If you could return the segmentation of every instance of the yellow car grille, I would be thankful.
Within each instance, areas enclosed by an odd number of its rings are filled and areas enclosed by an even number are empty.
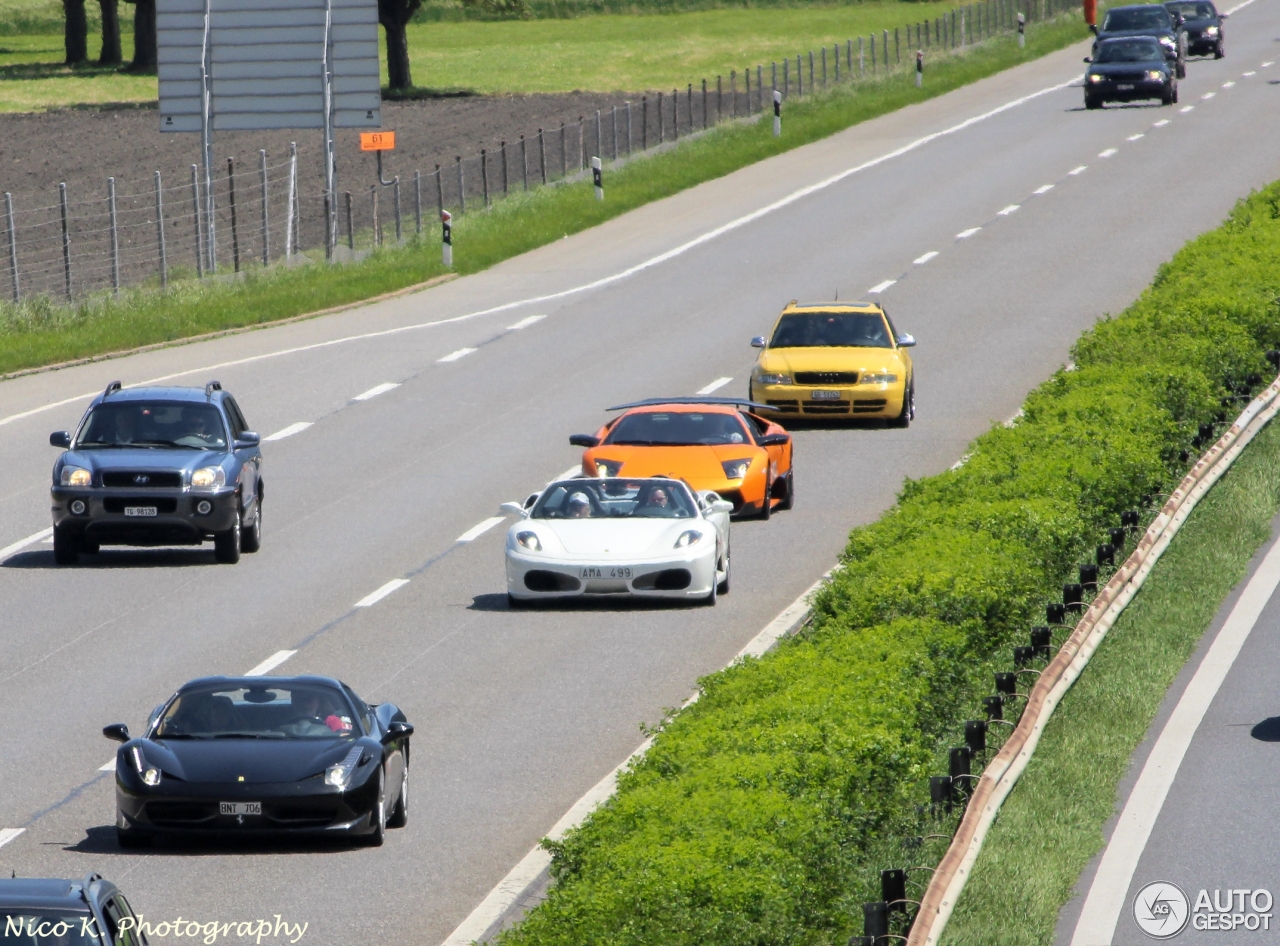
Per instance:
[[[818,371],[809,371],[805,372],[796,372],[794,376],[795,383],[799,385],[846,384],[850,385],[857,384],[858,372]]]

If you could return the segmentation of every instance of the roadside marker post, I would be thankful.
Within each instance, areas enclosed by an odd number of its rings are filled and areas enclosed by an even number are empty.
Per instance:
[[[604,193],[602,181],[602,163],[601,158],[597,156],[592,156],[591,161],[592,175],[596,200],[604,200]]]
[[[774,137],[780,137],[781,133],[781,109],[782,95],[776,88],[773,92],[773,108],[774,112],[773,127],[773,133]]]
[[[440,215],[442,223],[442,262],[445,268],[451,269],[453,265],[451,225],[452,215],[449,211],[441,211]]]
[[[922,87],[924,66],[924,57],[923,50],[918,50],[916,56],[916,69],[915,82],[917,88]]]
[[[1026,21],[1025,16],[1021,11],[1017,15],[1017,24],[1018,44],[1020,48],[1025,47],[1025,29]]]

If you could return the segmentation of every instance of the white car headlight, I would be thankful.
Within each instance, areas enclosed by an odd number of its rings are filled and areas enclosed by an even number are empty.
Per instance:
[[[60,479],[61,486],[83,487],[87,487],[91,485],[91,474],[89,470],[82,468],[71,466],[64,466],[61,472]]]
[[[344,790],[358,765],[363,749],[359,746],[354,746],[345,757],[342,762],[329,766],[325,773],[325,783]]]
[[[1096,73],[1092,73],[1088,75],[1088,81],[1091,83],[1098,83],[1104,81],[1104,75]]]
[[[871,384],[892,383],[898,381],[898,375],[889,373],[863,373],[859,379],[859,384]]]
[[[597,477],[612,477],[617,476],[620,470],[623,465],[623,461],[599,459],[595,461],[596,473]]]
[[[225,486],[226,480],[225,471],[220,467],[205,467],[193,472],[191,478],[191,487],[197,489],[215,489]]]
[[[523,531],[516,534],[516,541],[518,545],[528,550],[538,552],[542,551],[542,546],[536,533],[531,531]]]
[[[700,541],[702,534],[694,530],[686,530],[679,536],[674,545],[674,548],[685,548],[693,545]]]
[[[159,769],[148,764],[140,747],[134,746],[129,753],[135,768],[146,785],[155,787],[161,780],[161,773]]]
[[[722,467],[725,477],[730,480],[741,479],[745,476],[750,465],[750,459],[741,459],[737,460],[722,461]]]
[[[756,374],[755,379],[758,383],[769,385],[789,385],[793,383],[792,375],[785,373],[774,373],[760,372]]]
[[[1161,45],[1165,46],[1171,49],[1177,45],[1172,37],[1164,36],[1157,38]]]
[[[1203,31],[1203,35],[1208,36],[1217,36],[1220,29],[1216,26],[1207,26]]]
[[[1164,73],[1158,70],[1151,70],[1146,73],[1149,80],[1156,81],[1162,81],[1165,77]]]

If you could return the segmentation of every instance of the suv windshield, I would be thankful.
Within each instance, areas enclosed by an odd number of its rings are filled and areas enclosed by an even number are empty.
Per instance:
[[[69,913],[31,912],[6,908],[0,910],[0,932],[0,942],[7,946],[83,946],[101,946],[95,921],[90,913]]]
[[[860,347],[889,348],[893,345],[884,319],[879,313],[806,312],[783,315],[768,346],[774,348],[797,347]]]
[[[153,739],[174,739],[265,738],[270,739],[351,737],[356,735],[351,707],[339,692],[328,687],[310,685],[245,687],[212,685],[184,690],[165,708],[155,728]]]
[[[94,408],[81,429],[75,448],[177,447],[199,449],[226,449],[226,433],[219,411],[213,405],[204,403],[123,401],[116,403],[103,403]]]
[[[542,495],[530,514],[533,519],[651,518],[687,519],[695,516],[693,499],[682,484],[671,481],[628,480],[622,479],[577,479],[553,484]]]
[[[643,446],[668,445],[729,445],[750,443],[741,421],[736,415],[718,412],[652,412],[646,411],[624,415],[613,427],[602,442],[607,445],[639,445]]]
[[[1216,13],[1212,4],[1205,2],[1181,2],[1165,4],[1166,9],[1179,14],[1186,19],[1203,19],[1216,17]]]
[[[1164,7],[1153,5],[1146,9],[1123,9],[1109,11],[1102,27],[1102,32],[1151,29],[1158,30],[1167,30],[1171,28],[1170,17]]]
[[[1095,62],[1101,63],[1146,62],[1163,59],[1163,55],[1158,44],[1150,39],[1139,39],[1135,40],[1111,41],[1101,44]]]

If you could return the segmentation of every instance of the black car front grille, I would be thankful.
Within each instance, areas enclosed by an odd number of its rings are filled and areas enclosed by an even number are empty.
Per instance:
[[[577,578],[559,573],[543,570],[532,570],[525,575],[525,585],[529,590],[539,592],[575,591],[581,588],[581,583]]]
[[[802,402],[804,414],[848,414],[851,402],[847,400],[823,400],[806,400]]]
[[[102,477],[103,486],[109,488],[182,488],[182,473],[175,471],[136,471],[114,470],[103,472]]]
[[[325,806],[315,807],[266,804],[263,809],[263,815],[266,821],[279,826],[289,828],[324,827],[334,822],[337,811],[333,806]]]
[[[809,371],[811,372],[796,372],[794,377],[797,384],[806,385],[835,384],[856,384],[858,379],[858,372]]]
[[[1108,75],[1107,77],[1110,81],[1120,83],[1134,83],[1144,81],[1147,77],[1145,72],[1116,72]]]
[[[853,413],[874,413],[883,411],[887,404],[887,399],[859,399],[854,401],[853,408]]]
[[[158,514],[162,515],[175,513],[177,508],[177,499],[170,497],[106,497],[103,501],[103,507],[106,512],[116,514],[123,514],[126,507],[135,507],[140,506],[155,507]]]
[[[799,413],[799,402],[796,400],[775,400],[771,399],[766,402],[774,411],[781,413]]]

